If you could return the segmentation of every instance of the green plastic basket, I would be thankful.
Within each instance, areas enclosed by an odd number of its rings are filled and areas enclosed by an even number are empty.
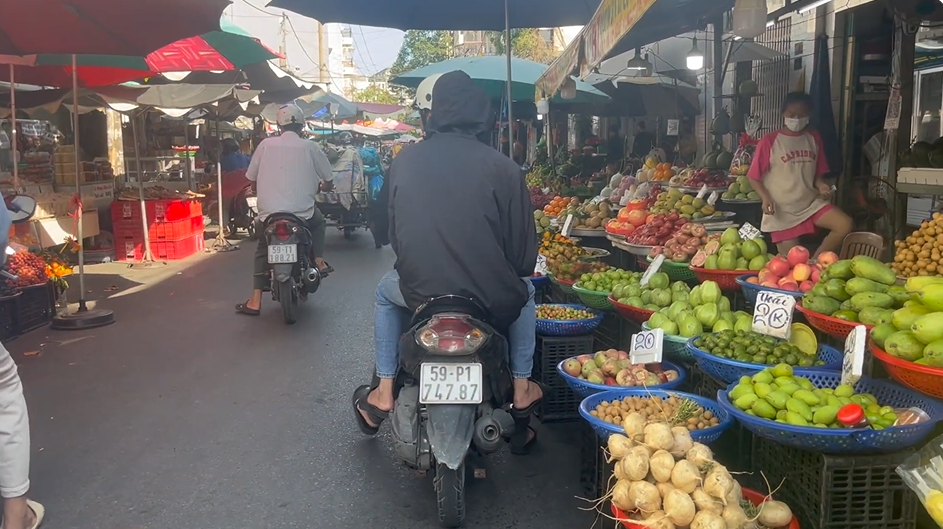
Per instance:
[[[552,283],[561,289],[562,292],[566,294],[575,294],[573,288],[572,283],[559,281],[554,275],[548,273],[547,275]]]
[[[686,348],[687,338],[665,334],[663,342],[663,354],[670,359],[678,361],[686,364],[690,364],[694,363],[694,355]],[[647,321],[641,325],[642,330],[651,330]]]
[[[688,281],[696,279],[694,271],[690,268],[689,263],[677,263],[666,260],[662,265],[659,271],[667,274],[671,281]],[[650,263],[654,260],[650,257],[645,258],[648,263]]]
[[[573,291],[586,306],[600,310],[613,311],[614,307],[609,300],[610,292],[600,292],[588,290],[580,287],[580,283],[578,282],[572,286]]]

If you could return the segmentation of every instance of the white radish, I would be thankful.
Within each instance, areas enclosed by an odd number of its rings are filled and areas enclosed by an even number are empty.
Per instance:
[[[656,511],[644,520],[632,520],[630,523],[650,529],[676,529],[676,527],[670,520],[664,511]]]
[[[742,526],[750,520],[741,506],[738,504],[730,504],[723,510],[722,517],[726,525],[726,529],[741,529]]]
[[[616,483],[611,492],[611,496],[610,500],[613,505],[624,511],[633,511],[635,508],[634,504],[630,501],[629,493],[631,482],[627,480],[623,480],[619,479]]]
[[[622,426],[625,431],[627,437],[633,440],[639,440],[643,437],[646,422],[645,418],[640,414],[636,412],[631,412],[623,420]]]
[[[672,490],[677,490],[669,483],[654,483],[659,492],[660,496],[664,499]]]
[[[650,455],[646,447],[637,446],[632,448],[621,462],[622,470],[626,477],[634,481],[643,480],[649,474],[649,463]]]
[[[700,511],[695,516],[689,527],[691,529],[726,529],[725,523],[722,517],[708,511]]]
[[[702,488],[697,488],[691,495],[698,511],[708,511],[718,515],[722,515],[724,508],[724,504],[717,499],[704,492]]]
[[[664,511],[673,524],[677,526],[682,527],[690,525],[693,520],[696,513],[696,507],[691,497],[687,494],[675,488],[667,494],[663,501]]]
[[[771,528],[779,528],[788,526],[791,523],[794,516],[790,508],[785,503],[773,500],[769,500],[762,503],[759,507],[758,521],[764,526]]]
[[[626,436],[614,433],[609,436],[607,443],[607,447],[610,454],[608,462],[618,461],[624,459],[630,449],[632,448],[633,444]]]
[[[655,512],[661,509],[662,499],[656,486],[646,481],[636,481],[631,483],[629,490],[629,498],[634,507],[646,514]]]
[[[685,457],[688,451],[693,447],[694,443],[691,437],[688,429],[682,426],[676,426],[671,429],[674,441],[671,451],[672,455],[680,459]]]
[[[700,443],[694,442],[692,447],[687,452],[685,456],[686,460],[691,462],[700,469],[709,463],[713,462],[713,453],[707,446]]]
[[[649,468],[656,481],[660,483],[665,483],[670,481],[672,471],[675,465],[675,459],[670,453],[664,450],[657,450],[651,457],[649,463]]]
[[[676,463],[671,473],[671,482],[674,487],[688,494],[693,493],[700,484],[701,478],[698,470],[693,463],[683,460]]]
[[[713,497],[722,501],[726,506],[730,503],[727,499],[735,484],[736,483],[724,467],[717,465],[709,472],[705,478],[702,486],[703,490]]]
[[[667,424],[661,423],[652,423],[644,427],[644,444],[657,450],[661,450],[670,451],[674,444],[674,438],[670,429]]]

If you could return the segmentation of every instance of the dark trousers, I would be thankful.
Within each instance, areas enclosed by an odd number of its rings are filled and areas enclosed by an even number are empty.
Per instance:
[[[255,221],[258,235],[258,243],[254,258],[253,289],[258,290],[264,290],[270,286],[266,239],[261,222]],[[326,230],[326,220],[316,207],[313,217],[305,221],[311,236],[311,245],[309,251],[312,258],[323,258]]]

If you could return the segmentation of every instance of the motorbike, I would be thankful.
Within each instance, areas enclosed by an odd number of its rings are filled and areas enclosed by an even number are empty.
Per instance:
[[[318,291],[322,278],[321,273],[310,254],[312,237],[304,220],[290,213],[280,212],[268,216],[262,225],[262,232],[267,244],[267,259],[270,270],[271,292],[273,300],[280,303],[286,324],[294,324],[297,320],[297,312],[298,304],[307,300],[308,296]]]
[[[27,221],[34,215],[37,204],[34,198],[24,195],[12,195],[4,198],[4,203],[8,210],[11,220],[15,224],[23,223]],[[18,277],[5,269],[0,268],[0,276],[11,281],[17,281]],[[8,257],[14,254],[15,250],[8,245],[5,249],[5,254]]]
[[[229,210],[228,226],[230,233],[236,233],[237,229],[242,228],[246,230],[250,240],[255,240],[258,235],[256,232],[256,218],[258,217],[257,198],[252,185],[247,185],[240,190],[232,199]]]
[[[508,363],[508,343],[506,337],[493,326],[488,311],[472,298],[450,295],[430,299],[413,314],[409,328],[400,341],[400,368],[396,384],[398,396],[391,417],[395,454],[410,468],[420,471],[432,471],[440,524],[444,527],[458,527],[464,522],[466,461],[476,468],[475,477],[484,477],[483,471],[477,469],[476,458],[496,452],[520,428],[527,429],[529,419],[514,418],[509,411],[512,393],[512,379]]]

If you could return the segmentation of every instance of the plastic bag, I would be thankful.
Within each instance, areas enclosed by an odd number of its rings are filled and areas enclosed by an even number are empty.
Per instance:
[[[733,156],[729,174],[736,176],[746,176],[753,159],[756,148],[757,141],[746,134],[742,134],[739,145]]]
[[[936,438],[922,449],[898,466],[896,472],[902,477],[904,481],[917,495],[931,517],[938,526],[943,528],[943,435]]]
[[[368,190],[369,196],[371,201],[376,201],[378,197],[383,185],[384,179],[382,175],[377,175],[370,178],[368,184]]]

